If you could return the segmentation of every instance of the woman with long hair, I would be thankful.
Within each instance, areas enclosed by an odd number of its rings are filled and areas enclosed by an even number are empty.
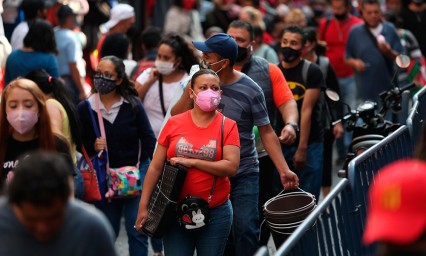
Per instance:
[[[186,85],[180,83],[187,77],[192,65],[199,63],[199,60],[183,37],[176,34],[172,34],[163,38],[159,45],[157,57],[155,61],[155,67],[145,70],[136,80],[136,87],[140,98],[143,102],[151,125],[156,136],[158,136],[167,111],[174,96],[179,93],[182,94]]]
[[[57,78],[59,74],[57,62],[54,55],[57,54],[56,43],[52,26],[46,21],[41,19],[37,19],[29,26],[29,30],[24,39],[24,47],[23,47],[12,52],[7,58],[5,72],[5,86],[14,79],[20,76],[26,76],[31,70],[43,68],[53,77]]]
[[[172,117],[166,123],[158,139],[158,144],[154,157],[146,175],[135,228],[140,232],[148,216],[148,207],[151,196],[163,170],[164,164],[167,158],[172,165],[180,164],[188,168],[187,175],[178,201],[181,205],[178,209],[183,209],[183,203],[187,198],[198,198],[197,201],[202,202],[209,208],[210,221],[204,219],[207,214],[202,216],[196,210],[189,216],[180,218],[180,225],[177,220],[171,225],[163,237],[165,255],[182,255],[193,256],[196,249],[198,255],[223,255],[232,222],[232,207],[229,199],[231,186],[228,177],[236,175],[240,160],[240,142],[236,122],[224,116],[216,110],[221,98],[220,79],[214,71],[207,69],[203,69],[192,75],[190,97],[194,102],[194,107],[190,110]],[[189,230],[197,227],[204,227],[198,230]]]
[[[39,149],[49,151],[55,151],[64,154],[72,165],[67,143],[59,136],[54,134],[51,128],[50,117],[47,110],[43,93],[33,81],[22,78],[18,78],[10,83],[4,90],[1,97],[0,110],[0,171],[0,181],[2,185],[7,178],[11,178],[13,174],[13,170],[18,163],[18,158],[31,151]]]
[[[73,158],[74,163],[76,163],[76,145],[81,145],[80,132],[80,124],[76,107],[73,103],[70,97],[71,93],[61,80],[50,76],[48,72],[43,69],[36,69],[27,74],[26,78],[35,82],[45,95],[46,99],[46,107],[49,114],[53,132],[60,134],[65,137],[70,147],[70,151]]]
[[[109,168],[118,168],[126,166],[137,166],[138,162],[141,179],[144,177],[154,150],[156,140],[143,106],[138,97],[132,81],[126,76],[125,67],[122,60],[114,56],[106,56],[101,59],[96,68],[93,79],[93,94],[85,101],[80,102],[77,107],[82,128],[82,138],[83,144],[90,157],[106,149]],[[102,193],[102,201],[94,204],[106,215],[118,237],[122,214],[124,214],[126,231],[127,231],[130,255],[147,255],[147,236],[139,233],[133,228],[136,220],[140,196],[122,198],[118,199],[108,198],[107,194]],[[97,127],[99,127],[98,118],[102,118],[106,137],[96,137],[91,116],[93,114]],[[103,179],[99,181],[101,191],[106,191],[106,183]],[[100,112],[101,117],[97,117]]]

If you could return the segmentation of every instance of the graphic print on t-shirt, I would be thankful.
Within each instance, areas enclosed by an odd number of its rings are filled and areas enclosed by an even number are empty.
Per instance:
[[[287,81],[288,83],[288,85],[292,92],[295,100],[296,101],[302,100],[304,98],[305,90],[306,92],[306,87],[303,85],[297,82],[291,81]]]
[[[182,137],[180,137],[176,145],[176,156],[179,157],[195,158],[199,159],[210,160],[212,161],[215,160],[217,151],[217,140],[210,140],[208,144],[204,145],[199,148],[195,148],[183,135]]]
[[[8,169],[12,170],[15,169],[15,168],[17,165],[19,161],[20,160],[10,160],[12,161],[8,161],[4,162],[3,167],[3,169]]]

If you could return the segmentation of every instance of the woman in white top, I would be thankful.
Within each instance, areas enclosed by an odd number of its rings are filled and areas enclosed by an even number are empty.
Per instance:
[[[136,86],[140,99],[143,101],[145,110],[154,132],[157,138],[160,131],[168,108],[175,93],[183,93],[184,87],[181,83],[187,77],[192,65],[200,63],[197,57],[183,37],[176,35],[167,35],[160,43],[156,60],[155,61],[155,67],[145,70],[136,80]]]

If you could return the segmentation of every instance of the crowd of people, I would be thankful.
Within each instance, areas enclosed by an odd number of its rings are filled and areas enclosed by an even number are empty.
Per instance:
[[[208,220],[201,229],[189,231],[178,221],[171,225],[162,239],[151,239],[154,255],[226,255],[252,255],[269,240],[269,230],[261,225],[263,204],[283,190],[301,189],[315,196],[317,201],[331,190],[333,166],[338,166],[346,156],[352,137],[337,120],[348,110],[341,103],[327,100],[324,91],[331,88],[353,110],[359,101],[370,100],[378,102],[379,93],[398,83],[416,82],[419,86],[426,82],[425,46],[426,4],[425,0],[362,0],[282,0],[191,0],[143,1],[143,19],[148,23],[139,34],[134,33],[137,17],[141,12],[131,5],[132,1],[66,0],[59,1],[23,0],[3,2],[3,27],[0,34],[2,87],[0,111],[0,194],[7,198],[0,200],[0,217],[11,221],[0,221],[0,255],[20,255],[35,252],[48,255],[66,251],[70,255],[115,255],[114,242],[119,235],[121,219],[124,215],[130,255],[148,255],[148,236],[141,231],[149,215],[148,205],[166,162],[187,167],[188,173],[177,203],[192,197],[205,202],[210,210]],[[98,177],[101,199],[90,207],[72,198],[81,199],[84,188],[77,165],[84,149],[90,156],[107,157],[107,168],[138,167],[143,186],[140,195],[118,198],[110,198],[106,173]],[[412,60],[409,68],[400,71],[397,82],[392,81],[395,69],[394,58],[402,53]],[[417,241],[422,245],[426,229],[425,222],[420,223],[423,229],[408,239],[388,237],[399,244]],[[425,161],[425,141],[419,145],[417,155]],[[376,241],[375,233],[368,227],[365,242]],[[402,164],[417,166],[424,171],[425,167],[414,161]],[[333,157],[335,140],[337,156]]]

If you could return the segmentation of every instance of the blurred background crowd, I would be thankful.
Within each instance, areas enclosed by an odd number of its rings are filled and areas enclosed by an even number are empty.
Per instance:
[[[360,0],[347,0],[347,10],[340,12],[328,0],[161,0],[130,1],[102,0],[4,0],[1,8],[2,16],[0,57],[3,73],[7,56],[14,50],[22,47],[23,38],[28,30],[28,24],[38,18],[46,19],[54,28],[61,25],[57,15],[58,7],[65,4],[71,7],[72,13],[63,13],[59,15],[76,15],[68,28],[76,32],[76,37],[82,51],[81,58],[76,65],[80,76],[83,80],[81,85],[77,80],[73,71],[59,67],[58,75],[62,77],[71,76],[76,84],[79,91],[86,83],[90,84],[93,69],[96,65],[96,55],[100,54],[99,42],[103,40],[103,35],[117,32],[126,34],[130,51],[124,56],[129,60],[138,61],[149,56],[150,52],[147,46],[155,40],[142,33],[148,30],[148,34],[153,35],[152,27],[157,28],[164,33],[177,32],[186,35],[188,39],[202,40],[215,33],[226,32],[228,26],[233,20],[240,19],[255,25],[255,35],[254,54],[265,58],[272,63],[278,63],[281,58],[279,49],[282,31],[284,27],[289,25],[308,26],[320,29],[322,21],[322,32],[325,33],[330,20],[346,18],[346,11],[353,16],[360,17]],[[426,35],[422,32],[426,22],[426,8],[423,0],[381,0],[382,16],[400,29],[400,37],[407,42],[404,46],[407,54],[412,56],[421,68],[421,51],[425,56],[426,48]],[[110,12],[111,8],[120,3],[127,3],[134,8],[130,10],[121,8],[114,13]],[[328,48],[324,35],[318,34],[327,55],[332,53],[327,52]],[[128,68],[131,73],[136,65],[134,64]],[[127,24],[118,26],[123,20],[127,20]],[[335,67],[339,78],[339,67]],[[116,38],[114,42],[121,40]]]

